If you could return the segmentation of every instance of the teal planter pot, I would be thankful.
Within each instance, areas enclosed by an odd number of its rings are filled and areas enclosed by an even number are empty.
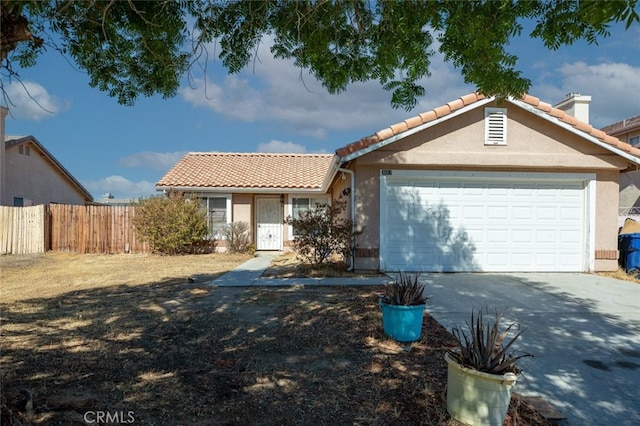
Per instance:
[[[384,332],[390,337],[400,342],[412,342],[420,339],[423,319],[426,304],[409,306],[403,305],[392,305],[380,302],[380,306],[382,310],[383,324]]]

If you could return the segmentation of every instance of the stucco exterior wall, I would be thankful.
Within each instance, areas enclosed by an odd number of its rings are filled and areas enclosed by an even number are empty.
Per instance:
[[[251,224],[253,220],[253,194],[243,193],[237,193],[232,195],[232,215],[231,222],[246,222]]]
[[[595,251],[596,255],[595,270],[614,270],[618,267],[615,259],[601,259],[598,255],[613,258],[617,247],[618,179],[619,171],[628,165],[626,160],[543,118],[508,103],[498,105],[494,103],[492,107],[507,108],[507,146],[485,146],[484,141],[484,108],[478,108],[411,135],[357,158],[350,165],[356,172],[356,219],[364,228],[363,234],[357,238],[358,254],[355,264],[356,269],[379,269],[380,219],[379,215],[380,197],[380,169],[509,171],[563,173],[596,173]]]
[[[14,196],[32,200],[34,205],[54,203],[84,205],[85,201],[83,194],[78,191],[71,181],[62,175],[41,155],[39,150],[32,143],[22,144],[30,149],[30,155],[19,154],[19,145],[10,146],[5,152],[5,173],[3,185],[3,204],[12,205]]]
[[[614,271],[618,269],[618,256],[617,252],[618,238],[618,224],[619,186],[618,182],[620,173],[616,171],[605,171],[597,173],[596,192],[595,239],[595,260],[594,271]]]

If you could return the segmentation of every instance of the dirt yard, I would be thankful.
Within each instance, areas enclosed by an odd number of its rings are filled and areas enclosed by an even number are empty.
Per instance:
[[[382,288],[352,287],[215,288],[207,284],[214,278],[245,260],[243,256],[205,255],[174,257],[123,255],[101,256],[50,253],[37,256],[0,256],[1,322],[2,426],[14,420],[23,424],[72,425],[108,420],[112,423],[171,425],[257,425],[346,424],[369,425],[455,425],[445,410],[446,366],[442,356],[453,344],[450,334],[426,314],[421,340],[409,345],[401,345],[383,335],[377,300]],[[548,425],[516,397],[508,417],[507,425]],[[288,261],[269,270],[272,276],[295,267]],[[33,409],[24,406],[29,392],[32,396]]]

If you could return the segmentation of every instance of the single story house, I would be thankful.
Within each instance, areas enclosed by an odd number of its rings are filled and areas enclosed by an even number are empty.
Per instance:
[[[291,228],[283,223],[286,217],[320,202],[342,197],[347,198],[349,213],[361,231],[357,238],[352,262],[355,270],[408,271],[453,271],[520,272],[547,271],[579,272],[617,270],[617,233],[619,173],[639,168],[640,150],[588,125],[588,98],[574,93],[555,107],[530,95],[502,100],[473,93],[393,125],[336,150],[334,155],[242,153],[188,153],[156,185],[157,190],[182,190],[201,197],[213,229],[224,222],[250,222],[257,250],[286,250],[294,236]]]

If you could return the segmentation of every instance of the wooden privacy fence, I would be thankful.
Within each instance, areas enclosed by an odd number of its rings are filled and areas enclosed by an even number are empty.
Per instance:
[[[51,204],[28,207],[0,207],[0,245],[1,253],[8,254],[40,253],[48,250],[83,253],[148,253],[148,244],[139,239],[134,231],[133,220],[135,213],[135,206],[90,206]]]
[[[135,215],[135,207],[129,206],[87,206],[51,204],[49,208],[50,236],[50,249],[54,251],[74,251],[78,253],[145,253],[148,248],[147,244],[140,240],[134,232],[133,219]]]
[[[18,207],[0,206],[0,254],[19,254],[42,253],[48,249],[47,245],[48,235],[46,224],[47,210],[45,205],[36,205],[38,206]]]

